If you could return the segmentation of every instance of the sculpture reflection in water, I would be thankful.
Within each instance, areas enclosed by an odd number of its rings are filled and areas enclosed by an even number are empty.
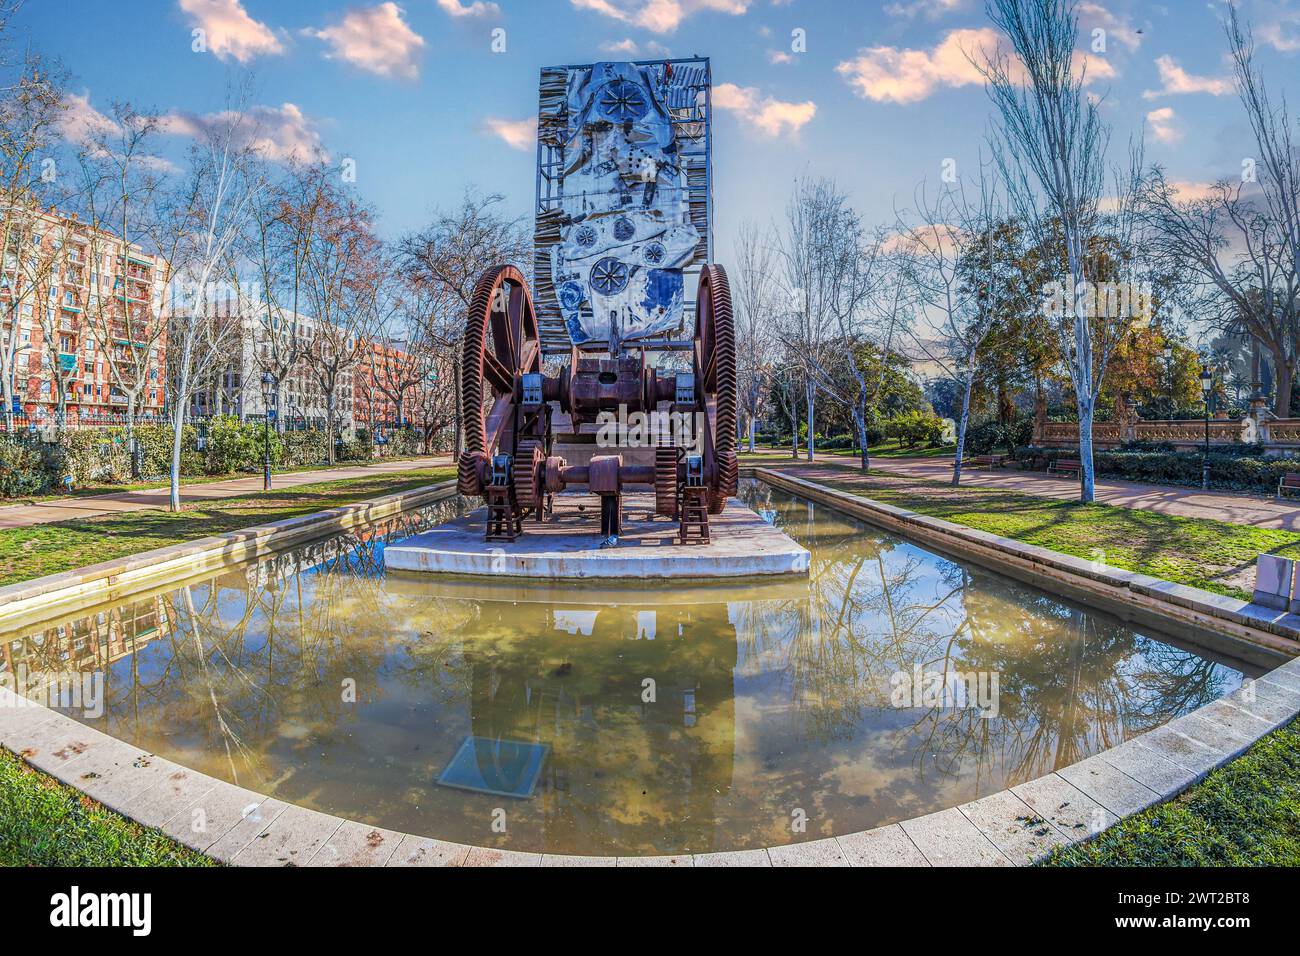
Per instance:
[[[577,582],[541,590],[488,582],[410,580],[383,573],[382,545],[456,513],[457,504],[98,612],[3,640],[4,667],[96,669],[107,673],[107,713],[96,725],[155,753],[277,797],[385,826],[461,842],[561,853],[671,853],[769,845],[857,830],[960,803],[1073,762],[1216,698],[1241,680],[1234,668],[1012,581],[944,559],[799,500],[753,485],[744,494],[813,553],[809,582],[612,591]],[[496,760],[495,740],[548,746],[532,798],[520,800],[439,786],[434,782],[470,736],[487,742],[475,759]],[[951,697],[897,706],[897,675],[997,675],[996,715]]]

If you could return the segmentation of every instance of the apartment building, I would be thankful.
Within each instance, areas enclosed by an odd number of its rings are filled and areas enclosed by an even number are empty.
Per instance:
[[[417,358],[408,352],[404,343],[372,341],[354,376],[354,407],[357,424],[372,429],[380,427],[389,428],[411,423],[415,403],[412,395],[404,395],[400,417],[395,399],[400,389],[412,379],[414,371],[419,365]],[[406,391],[411,392],[415,386],[408,385]]]
[[[244,302],[237,305],[230,303],[217,309],[238,319],[238,332],[229,352],[229,360],[212,370],[196,390],[191,401],[190,414],[202,417],[221,414],[260,419],[266,411],[262,382],[263,372],[280,370],[291,353],[297,352],[280,383],[278,412],[282,428],[323,427],[328,417],[325,394],[307,356],[320,333],[318,321],[303,314],[285,313],[268,319],[267,306],[258,302]],[[339,427],[346,430],[354,427],[355,381],[359,368],[340,373],[335,397],[335,418]]]
[[[120,420],[129,408],[123,381],[140,384],[135,415],[146,419],[160,416],[164,408],[166,331],[162,305],[163,262],[136,246],[78,220],[76,216],[50,211],[34,215],[14,214],[0,277],[0,342],[15,348],[11,384],[15,408],[39,425],[56,423],[61,393],[68,426]]]

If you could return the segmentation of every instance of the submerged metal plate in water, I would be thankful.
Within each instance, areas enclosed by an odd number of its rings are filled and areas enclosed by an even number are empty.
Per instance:
[[[436,782],[441,786],[525,800],[533,795],[544,761],[550,749],[549,745],[510,740],[498,740],[470,735],[463,742]]]

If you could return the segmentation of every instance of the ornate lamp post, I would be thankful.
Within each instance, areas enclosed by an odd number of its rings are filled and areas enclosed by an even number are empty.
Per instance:
[[[261,381],[264,404],[264,456],[263,463],[264,491],[272,490],[271,461],[269,446],[269,431],[271,418],[274,413],[272,408],[275,398],[275,378],[270,372],[264,371],[261,377]]]
[[[1210,467],[1208,459],[1210,447],[1210,426],[1211,404],[1213,388],[1213,375],[1207,358],[1203,359],[1200,381],[1203,394],[1204,412],[1203,489],[1208,491]]]

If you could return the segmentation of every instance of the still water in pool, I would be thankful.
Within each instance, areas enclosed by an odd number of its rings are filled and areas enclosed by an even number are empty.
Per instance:
[[[810,580],[688,588],[606,589],[589,583],[547,588],[385,575],[382,546],[453,515],[462,505],[447,505],[30,633],[4,635],[2,667],[44,672],[77,669],[106,673],[106,713],[84,721],[151,752],[283,800],[391,828],[466,843],[557,853],[616,854],[695,852],[774,845],[864,829],[961,803],[1066,765],[1200,706],[1239,685],[1241,671],[1116,619],[970,565],[949,560],[826,509],[751,482],[745,499],[813,552]]]

